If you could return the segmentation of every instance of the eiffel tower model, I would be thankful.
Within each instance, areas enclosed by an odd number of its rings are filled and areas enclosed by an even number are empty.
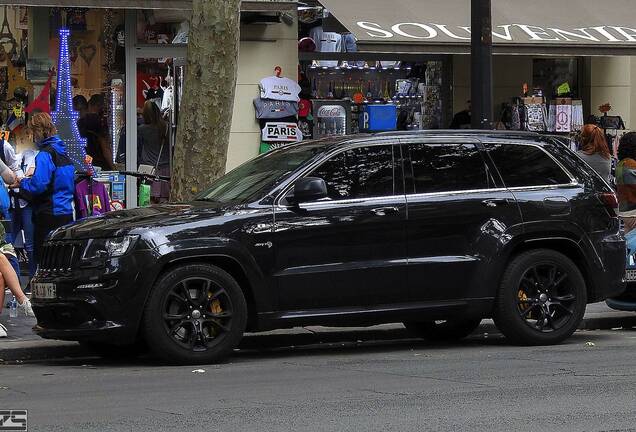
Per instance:
[[[83,172],[88,170],[85,161],[87,143],[85,138],[80,137],[78,126],[79,113],[73,110],[72,100],[73,96],[72,89],[70,69],[69,45],[68,40],[71,32],[65,28],[59,29],[60,41],[57,75],[57,85],[55,110],[51,114],[52,119],[58,131],[58,135],[65,142],[68,155],[74,163],[77,171]]]

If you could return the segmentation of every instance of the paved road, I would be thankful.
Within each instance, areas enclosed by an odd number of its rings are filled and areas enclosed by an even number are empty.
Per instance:
[[[413,340],[365,341],[292,347],[273,347],[255,336],[227,364],[201,367],[206,373],[192,373],[200,367],[166,367],[148,360],[110,362],[93,358],[18,363],[0,366],[0,408],[29,409],[30,431],[325,431],[539,431],[595,431],[636,430],[636,411],[634,407],[636,330],[580,331],[564,345],[530,348],[508,346],[499,335],[478,333],[460,344],[435,346]]]

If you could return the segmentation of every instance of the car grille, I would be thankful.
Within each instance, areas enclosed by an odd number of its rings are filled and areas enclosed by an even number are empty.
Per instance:
[[[80,242],[47,242],[43,247],[40,257],[38,271],[47,274],[65,274],[70,272],[78,265],[83,249],[83,244]]]
[[[636,281],[636,270],[630,269],[626,271],[625,280],[629,282]]]

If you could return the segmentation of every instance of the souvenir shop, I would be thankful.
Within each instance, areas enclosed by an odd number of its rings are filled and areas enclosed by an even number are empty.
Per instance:
[[[149,204],[150,193],[154,202],[168,200],[170,182],[161,182],[161,187],[141,188],[139,183],[152,183],[146,174],[157,173],[169,179],[185,74],[185,63],[191,6],[191,0],[130,0],[126,2],[86,0],[52,2],[48,0],[14,0],[9,4],[0,7],[0,83],[1,133],[19,152],[32,146],[24,125],[30,113],[38,111],[50,112],[80,172],[86,171],[88,159],[94,168],[93,182],[102,184],[110,196],[113,209]],[[285,0],[271,2],[243,1],[241,7],[242,48],[257,50],[270,56],[271,63],[282,64],[288,71],[292,67],[276,53],[277,32],[291,27],[289,23],[282,23],[282,10],[295,10],[295,4]],[[158,124],[165,134],[153,133]],[[297,58],[294,52],[293,65]]]
[[[381,0],[349,1],[319,0],[302,2],[298,9],[299,31],[299,57],[298,86],[293,98],[300,102],[278,101],[285,109],[259,110],[263,95],[255,101],[257,118],[263,131],[261,151],[287,142],[330,135],[342,135],[377,131],[469,127],[470,121],[455,123],[456,114],[470,116],[470,11],[462,0],[420,2],[413,0],[389,4]],[[598,4],[598,15],[588,8],[552,4],[547,0],[540,0],[541,5],[512,5],[507,2],[493,2],[493,60],[494,128],[535,131],[570,136],[575,146],[577,133],[586,121],[595,122],[606,130],[610,143],[614,144],[636,115],[631,109],[631,99],[636,103],[636,91],[630,77],[631,56],[636,52],[636,30],[629,27],[632,20],[618,13],[611,13]],[[603,16],[608,25],[599,27],[597,16]],[[284,115],[285,128],[278,128],[278,119]],[[519,21],[509,22],[509,16],[520,16]],[[542,10],[554,11],[547,18]],[[428,17],[423,22],[413,17]],[[292,130],[296,121],[298,131]]]

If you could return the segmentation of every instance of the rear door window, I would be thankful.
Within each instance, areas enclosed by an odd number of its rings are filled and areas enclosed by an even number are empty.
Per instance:
[[[416,143],[408,145],[411,163],[411,171],[410,176],[412,184],[407,185],[407,193],[412,194],[464,191],[489,189],[494,187],[494,183],[480,151],[474,144],[450,144]]]
[[[573,182],[568,174],[543,150],[537,146],[518,144],[496,144],[498,145],[487,145],[488,152],[502,177],[505,184],[508,188],[535,186],[564,185]]]

